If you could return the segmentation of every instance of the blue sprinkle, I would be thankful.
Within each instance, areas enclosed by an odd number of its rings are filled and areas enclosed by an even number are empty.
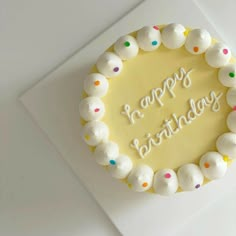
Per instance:
[[[110,164],[113,165],[117,164],[116,163],[116,161],[114,160],[110,160]]]
[[[152,41],[152,45],[155,46],[159,43],[155,40],[156,41]]]

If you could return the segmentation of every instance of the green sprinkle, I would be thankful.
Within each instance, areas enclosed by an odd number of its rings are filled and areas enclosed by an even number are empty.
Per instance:
[[[126,41],[124,44],[124,46],[129,47],[130,46],[130,42]]]
[[[116,161],[114,160],[110,160],[110,164],[112,165],[116,165]]]
[[[230,72],[229,75],[232,79],[233,78],[235,77],[235,73],[234,72]]]

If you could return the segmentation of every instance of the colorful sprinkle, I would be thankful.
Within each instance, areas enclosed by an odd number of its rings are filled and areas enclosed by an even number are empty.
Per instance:
[[[147,181],[146,183],[145,181],[142,185],[142,187],[147,187],[148,185]]]
[[[119,71],[119,67],[115,67],[113,70],[114,72],[118,72]]]
[[[229,77],[234,78],[235,77],[235,73],[234,72],[230,72],[229,75]]]
[[[100,110],[101,109],[98,108],[94,109],[94,112],[99,112]]]
[[[209,168],[210,166],[211,165],[207,162],[205,162],[204,165],[205,168]]]
[[[159,30],[159,27],[158,26],[154,26],[152,27],[156,30]]]
[[[116,161],[115,160],[111,160],[109,161],[111,165],[116,165]]]
[[[228,54],[228,49],[223,49],[223,52],[225,55]]]
[[[236,106],[235,107],[234,105],[233,110],[236,111]]]
[[[199,49],[196,45],[193,49],[194,52],[198,52],[199,50]]]
[[[185,35],[183,36],[187,36],[189,34],[189,30],[187,29],[186,29],[183,34]]]
[[[200,184],[198,184],[194,187],[197,189],[200,188]]]
[[[131,189],[132,188],[132,184],[128,183],[128,187]]]
[[[169,173],[167,173],[163,176],[168,179],[171,178],[171,174]]]
[[[97,79],[94,83],[95,86],[99,86],[100,85],[100,81],[98,80]]]
[[[228,162],[230,160],[228,156],[223,156],[223,160],[226,162]]]
[[[130,42],[126,41],[125,43],[124,41],[124,46],[127,47],[131,46],[130,45]]]
[[[90,136],[89,135],[86,135],[84,136],[85,140],[88,140],[86,141],[90,140]]]
[[[153,42],[152,40],[152,45],[155,46],[159,43],[155,40]]]

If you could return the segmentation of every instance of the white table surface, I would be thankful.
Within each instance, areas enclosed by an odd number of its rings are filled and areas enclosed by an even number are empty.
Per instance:
[[[25,0],[0,0],[0,121],[0,235],[7,236],[39,236],[112,235],[120,235],[106,216],[59,156],[55,149],[46,139],[18,101],[17,97],[75,51],[80,48],[96,35],[101,32],[141,1],[137,0],[121,0],[117,1],[105,0],[96,1],[88,0],[84,1],[68,0],[43,0],[39,1]],[[230,236],[236,235],[236,206],[235,201],[236,189],[232,189],[231,193],[207,209],[202,210],[186,224],[182,225],[176,235],[223,235]],[[206,13],[223,29],[233,17],[236,4],[231,0],[224,0],[224,13],[221,4],[211,5],[217,1],[209,0],[198,0]],[[234,37],[236,32],[234,28],[226,40],[231,44],[230,37]]]

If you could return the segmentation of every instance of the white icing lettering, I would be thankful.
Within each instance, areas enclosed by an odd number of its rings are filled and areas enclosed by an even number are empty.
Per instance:
[[[126,104],[123,107],[123,111],[121,111],[121,114],[127,116],[127,117],[131,124],[134,124],[135,122],[135,118],[143,118],[144,116],[144,114],[140,112],[140,111],[136,109],[136,110],[131,111],[130,105]]]
[[[181,67],[179,70],[179,74],[175,73],[174,73],[172,77],[169,77],[164,80],[162,84],[162,88],[155,88],[151,90],[150,95],[144,96],[145,97],[141,98],[140,103],[141,108],[145,109],[156,102],[161,106],[163,106],[164,105],[161,99],[165,94],[166,91],[168,91],[171,97],[175,97],[174,89],[177,81],[182,81],[182,86],[185,88],[189,88],[191,85],[191,80],[189,76],[192,71],[192,69],[186,72],[184,68]]]
[[[189,109],[186,114],[187,115],[182,115],[178,117],[175,113],[172,114],[170,119],[163,122],[162,127],[160,131],[153,135],[149,133],[145,136],[146,140],[146,144],[140,144],[139,140],[136,138],[131,142],[130,146],[136,150],[141,158],[145,158],[145,156],[151,152],[152,148],[157,146],[161,144],[164,139],[169,139],[175,134],[179,132],[185,125],[191,124],[193,120],[200,116],[204,113],[206,107],[210,107],[213,112],[218,112],[220,109],[220,98],[222,97],[223,93],[216,94],[214,91],[211,91],[208,97],[206,96],[196,101],[192,99],[189,100]],[[173,128],[172,123],[174,126]]]

